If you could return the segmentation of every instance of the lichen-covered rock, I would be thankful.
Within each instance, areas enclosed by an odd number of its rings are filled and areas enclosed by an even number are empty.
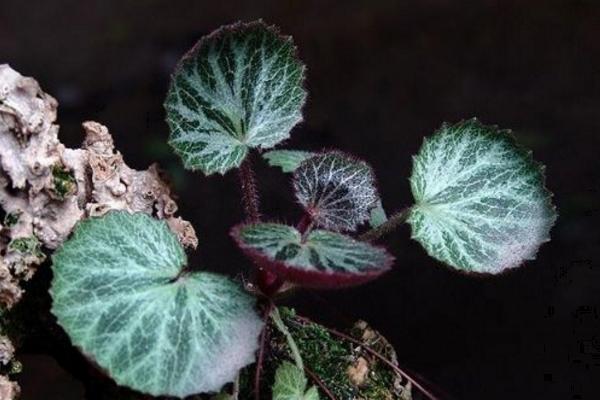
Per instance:
[[[2,257],[0,257],[0,307],[11,308],[15,303],[19,301],[22,296],[23,292],[19,285],[18,280],[13,277],[9,269],[7,264],[4,262]]]
[[[18,398],[20,391],[18,384],[9,380],[6,376],[0,375],[0,399],[5,400],[15,400]]]
[[[31,278],[37,268],[46,258],[44,250],[54,250],[67,239],[77,222],[87,217],[100,216],[111,210],[125,210],[131,212],[143,212],[165,221],[185,247],[196,247],[198,242],[194,229],[189,222],[175,216],[178,207],[171,195],[170,189],[161,177],[157,166],[153,165],[143,171],[134,170],[126,165],[121,154],[115,150],[113,140],[106,127],[96,122],[83,122],[85,138],[80,149],[68,149],[58,139],[59,126],[55,123],[58,103],[53,97],[44,93],[34,78],[24,77],[5,64],[0,66],[0,208],[5,218],[0,223],[0,311],[10,309],[21,299],[23,292],[20,282]],[[0,400],[8,400],[18,397],[19,386],[0,374]],[[1,336],[0,341],[0,365],[10,365],[15,350],[7,337]]]
[[[85,139],[80,149],[68,149],[59,141],[56,120],[57,101],[43,91],[34,79],[22,76],[5,64],[0,66],[0,205],[6,216],[0,228],[0,307],[10,308],[23,294],[17,283],[30,278],[38,265],[46,259],[42,249],[54,250],[67,238],[78,221],[86,217],[102,215],[110,210],[126,210],[132,212],[143,212],[165,220],[185,246],[196,247],[197,239],[191,224],[176,216],[177,206],[166,183],[162,180],[156,164],[143,171],[132,170],[124,163],[122,155],[115,150],[113,140],[106,127],[96,122],[84,122]]]
[[[8,337],[0,335],[0,366],[5,366],[9,364],[13,358],[15,349]]]

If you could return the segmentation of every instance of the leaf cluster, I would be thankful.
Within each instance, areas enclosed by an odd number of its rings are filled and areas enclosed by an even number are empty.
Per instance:
[[[256,268],[256,285],[268,316],[277,294],[292,286],[335,288],[363,283],[378,277],[390,269],[394,259],[390,251],[374,243],[380,237],[391,232],[402,222],[409,222],[413,236],[432,257],[458,271],[497,274],[534,258],[539,246],[548,239],[556,214],[541,166],[517,144],[511,133],[472,119],[444,125],[425,140],[414,158],[409,181],[415,204],[387,216],[376,183],[375,173],[367,162],[338,150],[311,151],[272,149],[289,138],[291,130],[302,120],[302,109],[307,95],[304,86],[306,68],[297,56],[292,39],[279,33],[278,29],[260,21],[226,26],[201,39],[181,60],[172,77],[165,103],[171,145],[186,167],[208,175],[228,172],[244,165],[241,184],[246,211],[260,207],[249,154],[259,152],[269,164],[290,173],[295,197],[305,216],[294,225],[286,225],[252,215],[231,230],[232,238]],[[190,272],[183,249],[166,225],[141,214],[110,213],[105,217],[84,221],[53,258],[53,312],[76,345],[119,383],[152,395],[184,396],[201,392],[218,392],[224,384],[233,381],[241,368],[253,362],[263,324],[255,305],[256,299],[229,278],[205,272]],[[318,392],[309,382],[296,353],[296,365],[284,362],[275,373],[274,400],[318,400]],[[330,341],[322,331],[299,330],[296,336],[303,354],[321,376],[332,371],[331,360],[348,351]],[[69,190],[72,178],[67,171],[55,169],[55,182],[58,196]],[[35,245],[23,242],[18,251],[35,251]],[[311,347],[329,344],[326,357],[321,357],[324,350]]]

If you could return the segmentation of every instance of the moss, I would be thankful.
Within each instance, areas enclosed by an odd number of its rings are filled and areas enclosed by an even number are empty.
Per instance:
[[[72,172],[68,170],[60,164],[52,166],[53,184],[53,192],[59,200],[63,200],[69,195],[75,192],[76,188],[76,182]]]
[[[32,255],[38,257],[43,257],[43,254],[41,250],[41,246],[39,240],[34,236],[29,236],[31,237],[26,237],[14,239],[9,243],[8,248],[11,250],[16,251],[22,254],[27,255]]]
[[[410,387],[403,384],[401,378],[386,364],[375,358],[362,347],[348,341],[332,335],[322,326],[297,317],[293,310],[281,308],[280,312],[285,323],[297,344],[306,367],[317,376],[333,395],[339,400],[403,400],[412,398]],[[363,322],[358,322],[348,334],[355,339],[360,341],[393,362],[395,361],[395,354],[391,345],[380,335]],[[368,367],[368,372],[363,383],[358,386],[353,383],[350,377],[349,370],[359,358],[366,359]],[[289,351],[283,338],[273,329],[272,347],[275,351],[279,350],[284,352],[280,356],[289,357]],[[320,392],[322,400],[328,398],[325,393]]]
[[[352,361],[352,346],[334,338],[321,326],[317,324],[300,324],[291,310],[282,309],[282,317],[297,344],[305,364],[338,399],[352,399],[358,394],[358,388],[354,387],[350,381],[347,370]]]
[[[402,400],[421,399],[416,393],[412,393],[410,386],[387,365],[370,355],[362,347],[333,335],[324,326],[305,320],[295,314],[294,310],[281,307],[280,311],[281,317],[294,339],[302,356],[305,367],[315,375],[337,400]],[[275,371],[282,361],[292,359],[285,337],[271,323],[267,327],[269,334],[261,376],[261,400],[272,400],[271,387],[274,381]],[[363,322],[359,322],[347,333],[352,337],[370,347],[392,362],[396,360],[394,350],[384,338]],[[240,389],[239,400],[254,400],[254,385],[255,363],[240,372]],[[363,384],[357,386],[350,380],[349,369],[361,357],[367,360],[369,371]],[[312,377],[308,376],[309,383],[318,387],[321,400],[329,399]]]
[[[20,211],[16,211],[9,213],[7,213],[4,219],[4,226],[11,228],[17,224],[19,220],[22,213],[22,211],[18,210]]]

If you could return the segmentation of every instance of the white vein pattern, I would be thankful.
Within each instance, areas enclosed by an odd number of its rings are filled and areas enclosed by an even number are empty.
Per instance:
[[[293,150],[272,150],[262,154],[263,158],[267,160],[268,165],[281,168],[283,172],[287,173],[295,171],[303,161],[317,154],[313,152]]]
[[[386,270],[392,262],[392,257],[383,249],[338,233],[321,230],[311,231],[304,240],[301,234],[295,227],[274,223],[260,223],[241,226],[239,233],[239,239],[243,245],[260,253],[273,261],[285,263],[287,267],[301,270],[319,272],[326,274],[344,273],[349,274],[363,274]]]
[[[235,283],[220,275],[204,272],[195,272],[178,276],[187,259],[183,248],[165,224],[144,214],[128,214],[124,212],[112,212],[103,217],[86,220],[78,225],[73,237],[53,256],[52,311],[75,345],[107,371],[117,383],[154,396],[163,395],[182,397],[202,392],[213,392],[234,379],[239,369],[253,362],[262,323],[254,310],[254,300]]]
[[[288,137],[291,129],[302,120],[301,109],[307,96],[303,86],[305,68],[296,57],[294,45],[290,37],[281,37],[275,29],[259,22],[244,24],[240,23],[224,27],[204,38],[182,59],[173,77],[165,103],[167,119],[171,132],[170,143],[183,160],[187,169],[200,170],[208,175],[217,172],[222,173],[239,166],[246,156],[249,148],[270,148]]]
[[[375,183],[375,177],[369,165],[362,161],[338,151],[330,151],[306,159],[294,172],[294,185],[296,197],[300,203],[313,218],[316,224],[325,228],[338,231],[353,231],[370,216],[370,211],[377,206],[379,198]]]
[[[430,255],[460,270],[494,274],[521,265],[523,261],[534,259],[540,245],[549,240],[549,232],[556,219],[556,213],[551,201],[551,196],[544,186],[543,167],[532,160],[531,154],[518,146],[510,132],[483,125],[476,118],[453,125],[444,124],[431,138],[425,140],[417,156],[413,157],[413,171],[410,180],[412,192],[416,201],[408,220],[412,228],[412,236],[422,244]]]

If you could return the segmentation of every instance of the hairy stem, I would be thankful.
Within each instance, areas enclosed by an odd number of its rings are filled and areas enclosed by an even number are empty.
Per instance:
[[[296,227],[298,231],[302,234],[308,230],[309,230],[313,222],[311,216],[307,213],[305,213],[300,220]]]
[[[258,222],[261,218],[260,213],[260,198],[257,187],[255,174],[252,165],[253,154],[251,152],[242,163],[239,169],[239,176],[242,198],[242,204],[247,222],[252,223]],[[272,273],[257,265],[256,278],[256,282],[262,293],[269,297],[276,293],[283,283],[279,277]]]
[[[260,200],[256,183],[255,174],[252,165],[252,154],[249,154],[242,163],[239,169],[239,174],[242,196],[242,205],[248,222],[258,222],[260,219]]]
[[[265,324],[261,333],[260,338],[260,345],[258,354],[254,380],[254,386],[255,400],[260,400],[260,384],[266,344],[269,333],[268,324]],[[264,320],[266,321],[272,313],[274,309],[277,310],[274,306],[274,302],[270,301],[265,311]]]
[[[297,230],[301,233],[302,237],[301,240],[303,244],[305,242],[308,235],[311,231],[314,225],[314,221],[310,214],[307,213],[306,212],[300,220],[297,226]]]
[[[298,368],[303,371],[305,370],[303,361],[299,350],[296,343],[291,334],[285,325],[277,308],[274,308],[271,313],[271,317],[274,323],[277,328],[285,337],[288,345],[292,353],[292,356]]]
[[[359,236],[359,239],[365,241],[373,241],[378,239],[392,232],[398,228],[401,224],[405,222],[408,217],[410,213],[411,207],[406,207],[395,213],[389,218],[386,222],[379,226],[370,230]]]

